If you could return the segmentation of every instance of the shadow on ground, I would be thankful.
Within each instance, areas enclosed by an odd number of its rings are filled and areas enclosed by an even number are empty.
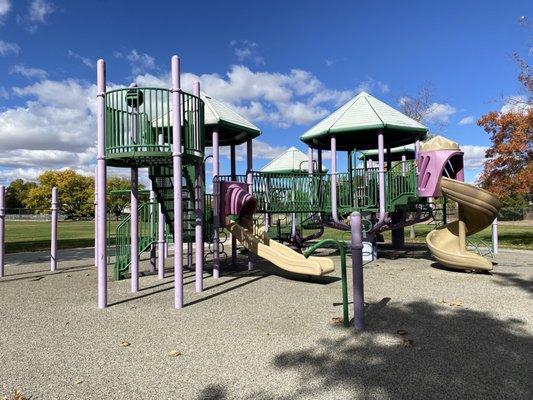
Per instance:
[[[345,331],[336,339],[319,338],[313,346],[274,355],[271,365],[281,373],[296,374],[297,378],[290,393],[283,398],[297,399],[312,398],[335,398],[332,394],[341,387],[345,392],[345,398],[438,399],[531,399],[533,392],[533,357],[533,338],[524,330],[525,322],[518,320],[499,320],[488,314],[462,308],[453,308],[444,304],[435,304],[420,301],[401,306],[388,305],[369,309],[367,332],[360,334]],[[239,394],[221,386],[207,386],[199,398],[230,398]],[[257,391],[249,399],[271,399],[280,398],[279,394]],[[403,341],[407,338],[412,340],[412,347],[404,347]],[[407,330],[407,335],[396,334],[399,329]]]

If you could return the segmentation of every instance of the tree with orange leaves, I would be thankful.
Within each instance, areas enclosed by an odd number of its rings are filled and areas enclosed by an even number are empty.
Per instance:
[[[533,80],[531,67],[519,57],[515,56],[520,67],[521,71],[518,78],[525,88],[528,95],[517,97],[506,109],[499,112],[490,112],[479,119],[477,123],[491,136],[492,145],[486,152],[487,159],[484,164],[483,172],[479,180],[481,186],[495,194],[507,205],[524,205],[533,200]]]

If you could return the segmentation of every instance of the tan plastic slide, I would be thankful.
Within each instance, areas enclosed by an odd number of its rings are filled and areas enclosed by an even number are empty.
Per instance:
[[[450,268],[465,270],[482,270],[487,271],[492,269],[492,263],[487,259],[475,253],[466,250],[466,236],[474,234],[488,227],[497,215],[500,205],[498,199],[488,191],[463,182],[448,178],[442,177],[440,181],[442,194],[459,204],[459,219],[447,224],[442,228],[431,231],[426,238],[426,242],[431,252],[439,263]]]
[[[232,221],[228,221],[226,227],[236,239],[246,247],[251,252],[271,262],[278,267],[285,270],[293,273],[316,276],[320,276],[334,271],[334,263],[330,258],[320,257],[312,257],[306,258],[301,254],[269,238],[263,227],[259,228],[255,227],[253,231],[245,228],[237,223]]]

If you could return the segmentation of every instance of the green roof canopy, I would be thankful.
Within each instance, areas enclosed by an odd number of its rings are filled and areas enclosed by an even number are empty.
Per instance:
[[[391,155],[391,161],[400,161],[402,156],[405,155],[407,160],[411,160],[414,159],[415,148],[413,144],[411,144],[390,149]],[[378,150],[374,149],[375,150],[370,150],[362,151],[360,156],[357,158],[362,161],[364,158],[374,160],[378,160]],[[385,156],[387,153],[387,149],[385,149]]]
[[[241,144],[260,135],[261,133],[260,129],[233,110],[230,106],[209,96],[202,92],[200,96],[204,103],[205,142],[206,146],[212,146],[212,133],[215,128],[218,128],[219,136],[219,146],[237,145]],[[172,128],[172,118],[169,118],[167,112],[156,119],[155,125],[160,126],[170,125]],[[171,113],[171,108],[168,112]]]
[[[261,168],[260,172],[284,172],[307,171],[308,165],[308,156],[296,148],[295,147],[291,147],[285,151]],[[323,166],[322,171],[328,171]]]
[[[299,138],[305,143],[314,148],[330,150],[330,140],[332,136],[337,136],[337,150],[365,150],[377,148],[377,136],[380,131],[384,134],[385,147],[395,147],[412,143],[420,139],[424,139],[428,129],[423,125],[398,111],[365,92],[361,93],[307,131]]]
[[[219,145],[224,146],[234,144],[236,145],[241,144],[260,135],[261,133],[260,129],[240,115],[235,112],[230,106],[201,92],[201,98],[205,104],[204,112],[205,116],[206,137],[205,139],[207,147],[212,145],[212,133],[215,128],[218,128],[219,136]]]

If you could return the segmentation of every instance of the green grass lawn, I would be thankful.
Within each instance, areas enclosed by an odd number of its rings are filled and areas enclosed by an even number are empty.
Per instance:
[[[50,249],[50,222],[34,221],[19,221],[7,220],[6,225],[6,252],[10,253],[31,251],[46,250]],[[60,221],[58,225],[58,249],[94,246],[94,221]],[[521,226],[499,225],[498,229],[500,247],[533,250],[533,226]],[[409,229],[405,228],[406,241],[424,243],[426,234],[431,230],[431,226],[421,224],[414,227],[417,235],[414,240],[409,240]],[[329,238],[349,240],[349,233],[327,228],[322,238]],[[491,227],[473,236],[487,242],[491,240]],[[386,241],[390,241],[390,232],[385,232],[384,236]],[[113,222],[110,228],[113,235],[117,222]]]
[[[51,227],[51,223],[44,221],[22,221],[6,220],[6,253],[11,253],[32,251],[45,250],[50,249]],[[63,249],[81,247],[89,247],[94,245],[94,221],[60,221],[58,224],[58,248]],[[117,223],[113,222],[111,225],[114,229]]]
[[[526,249],[533,250],[533,226],[527,226],[499,225],[498,230],[499,246],[503,248]],[[425,237],[433,228],[429,225],[421,224],[415,226],[416,238],[411,240],[409,237],[409,228],[405,228],[405,234],[406,242],[425,243]],[[326,228],[325,232],[322,238],[329,238],[349,240],[350,236],[348,232],[344,232],[330,228]],[[492,239],[491,226],[476,234],[470,237],[480,239],[489,244]],[[384,234],[385,241],[391,242],[391,232],[387,230]]]

